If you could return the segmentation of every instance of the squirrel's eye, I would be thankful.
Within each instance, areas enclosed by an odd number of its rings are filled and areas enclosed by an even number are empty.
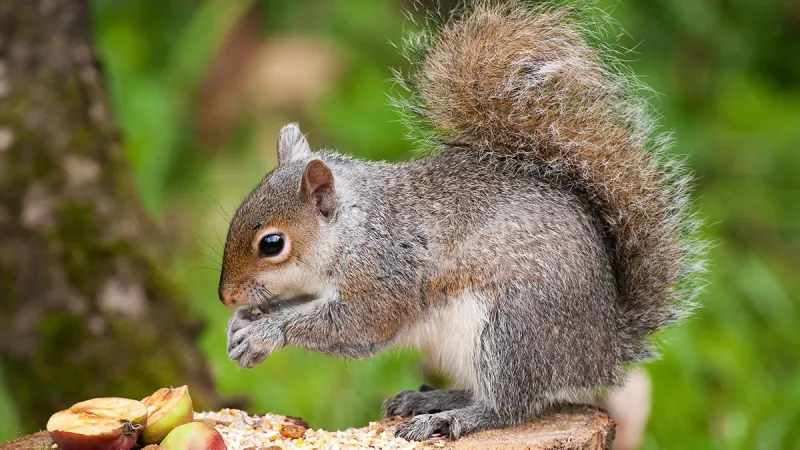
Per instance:
[[[283,249],[285,244],[284,237],[279,234],[268,234],[261,238],[259,242],[259,252],[261,257],[271,257],[280,254]]]

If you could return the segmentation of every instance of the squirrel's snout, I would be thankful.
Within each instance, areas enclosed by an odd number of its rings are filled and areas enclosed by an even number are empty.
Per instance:
[[[229,296],[229,297],[220,296],[221,301],[226,307],[230,307],[234,306],[235,302],[234,298]]]
[[[237,295],[236,289],[232,289],[228,286],[221,282],[218,291],[219,299],[226,307],[230,307],[236,305],[236,299]]]
[[[226,307],[240,306],[250,304],[252,300],[254,285],[252,281],[246,279],[238,282],[221,282],[219,288],[218,292],[220,300]]]

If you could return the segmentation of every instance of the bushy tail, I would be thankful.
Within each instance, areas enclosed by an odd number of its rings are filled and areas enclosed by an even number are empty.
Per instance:
[[[433,141],[511,155],[549,175],[568,180],[588,195],[607,225],[607,231],[615,243],[615,258],[624,332],[631,338],[630,357],[641,357],[647,353],[641,341],[654,331],[682,316],[697,289],[697,274],[701,269],[702,244],[694,237],[697,222],[690,213],[686,190],[692,180],[677,161],[667,159],[664,150],[668,139],[654,133],[648,103],[639,97],[639,83],[609,58],[610,53],[589,44],[591,33],[573,11],[525,5],[513,1],[500,4],[476,1],[470,9],[407,40],[407,55],[412,62],[411,73],[397,80],[411,92],[405,105],[428,126]]]

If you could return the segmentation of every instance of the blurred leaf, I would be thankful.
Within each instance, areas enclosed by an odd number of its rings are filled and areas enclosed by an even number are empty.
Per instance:
[[[151,17],[157,16],[162,2],[144,1],[134,5],[124,0],[117,4],[96,1],[95,6],[96,23],[104,24],[97,27],[99,53],[109,72],[112,98],[125,139],[126,150],[134,170],[135,178],[144,205],[155,214],[160,214],[159,208],[163,206],[169,173],[180,149],[179,144],[186,134],[190,102],[195,89],[227,31],[254,1],[252,0],[207,0],[185,10],[190,13],[188,22],[182,25],[181,32],[160,45],[148,46],[146,35],[138,35],[137,31],[140,27],[146,29]],[[146,58],[145,53],[159,51],[170,56],[158,64],[158,58]],[[148,10],[150,14],[140,14],[132,18],[122,13],[131,9],[138,11]]]

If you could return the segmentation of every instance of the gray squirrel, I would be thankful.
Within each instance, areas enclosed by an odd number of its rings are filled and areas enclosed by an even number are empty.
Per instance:
[[[653,357],[651,334],[685,315],[697,290],[703,250],[687,192],[691,177],[678,162],[665,156],[666,140],[656,133],[646,102],[639,98],[637,81],[608,59],[609,55],[587,44],[586,29],[572,10],[510,2],[478,2],[411,40],[412,67],[400,84],[410,90],[403,100],[408,115],[417,117],[415,126],[434,152],[397,164],[361,161],[330,150],[313,151],[295,123],[283,127],[277,143],[279,167],[267,175],[239,207],[231,223],[224,252],[219,295],[225,305],[239,307],[228,325],[228,355],[246,369],[261,363],[275,350],[288,345],[345,357],[365,357],[396,346],[416,346],[455,384],[453,389],[405,390],[384,403],[385,414],[414,416],[396,428],[397,436],[420,441],[438,433],[455,438],[477,431],[510,426],[529,420],[554,403],[588,402],[622,383],[626,367]]]

